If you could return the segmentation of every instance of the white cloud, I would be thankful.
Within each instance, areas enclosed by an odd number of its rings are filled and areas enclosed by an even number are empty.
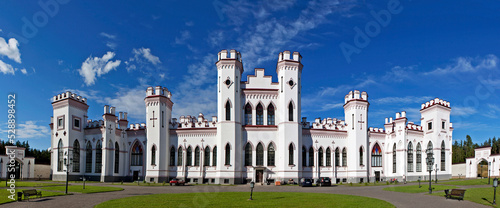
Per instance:
[[[141,57],[145,58],[147,60],[154,65],[157,65],[161,63],[160,58],[156,56],[151,53],[151,49],[149,48],[141,48],[139,49],[133,49],[133,53],[135,56],[135,60],[139,59]]]
[[[96,77],[100,77],[102,75],[106,74],[112,70],[116,70],[116,68],[120,65],[121,61],[120,60],[112,61],[110,60],[114,58],[115,54],[114,52],[107,52],[102,58],[89,56],[82,64],[82,66],[80,70],[79,68],[79,73],[84,79],[86,85],[89,86],[95,84]]]
[[[48,125],[47,124],[37,125],[37,121],[27,121],[23,124],[24,123],[18,123],[17,125],[16,138],[23,139],[31,139],[44,138],[48,136],[50,136],[50,130]]]
[[[188,40],[191,36],[191,35],[189,31],[181,31],[181,37],[176,37],[175,39],[175,43],[181,45],[181,44],[185,44],[187,39]]]
[[[389,82],[401,82],[405,80],[407,80],[413,77],[415,77],[414,74],[414,72],[417,67],[418,66],[414,65],[412,66],[408,66],[404,67],[400,66],[394,66],[391,70],[386,72],[382,79]]]
[[[13,38],[10,38],[8,42],[8,44],[5,39],[0,37],[0,55],[3,56],[7,56],[8,58],[13,60],[17,62],[17,63],[21,63],[21,55],[18,48],[19,44],[17,40]]]
[[[338,108],[342,108],[344,104],[345,103],[336,103],[332,104],[328,103],[330,104],[326,104],[322,106],[320,111],[325,111]]]
[[[476,72],[483,69],[493,69],[497,68],[498,59],[494,54],[489,54],[488,56],[482,57],[470,58],[472,57],[459,57],[454,60],[454,63],[449,64],[442,68],[440,67],[432,71],[424,73],[424,75],[443,75],[453,73],[457,73]]]
[[[145,107],[144,100],[146,93],[147,86],[140,85],[134,88],[126,88],[118,87],[118,91],[113,96],[109,97],[103,97],[102,99],[96,100],[98,103],[110,105],[116,107],[117,110],[127,112],[129,117],[137,119],[144,122],[145,116],[145,111],[146,113]]]
[[[15,73],[15,72],[14,68],[10,65],[5,63],[1,60],[0,61],[0,72],[2,72],[4,74],[10,74],[14,75]]]
[[[422,103],[430,100],[434,97],[428,96],[419,96],[421,97],[413,96],[406,96],[404,97],[390,97],[378,98],[371,101],[371,103],[382,104],[401,104],[418,103]]]
[[[109,39],[116,39],[116,35],[112,35],[104,32],[101,32],[100,35]]]
[[[451,110],[451,115],[454,116],[468,116],[477,113],[477,110],[475,108],[471,107],[466,107],[454,106]]]
[[[113,50],[116,49],[117,45],[116,43],[112,42],[108,42],[110,41],[106,42],[106,46]]]
[[[24,68],[20,70],[22,73],[26,75],[27,74],[27,70]]]
[[[194,24],[194,22],[192,21],[188,21],[184,24],[187,26],[193,26]]]

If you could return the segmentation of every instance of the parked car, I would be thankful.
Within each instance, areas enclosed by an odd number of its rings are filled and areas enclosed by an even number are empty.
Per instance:
[[[318,183],[316,183],[320,185],[318,186],[331,186],[331,181],[329,177],[323,177],[319,179],[318,178]]]
[[[177,185],[183,185],[183,186],[185,185],[185,181],[180,179],[175,178],[173,179],[169,182],[171,187],[173,185],[179,186]]]
[[[314,180],[310,179],[302,178],[299,184],[299,186],[306,187],[312,187],[313,181]]]

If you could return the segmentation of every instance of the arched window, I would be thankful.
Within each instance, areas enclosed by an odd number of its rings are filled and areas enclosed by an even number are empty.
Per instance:
[[[380,146],[379,147],[378,143],[375,143],[375,144],[372,149],[371,156],[371,163],[372,167],[382,167],[382,154]]]
[[[326,166],[329,166],[330,168],[331,164],[331,151],[329,146],[326,150]]]
[[[73,172],[80,172],[80,145],[78,140],[75,140],[73,146]]]
[[[200,150],[198,146],[195,148],[195,161],[194,166],[200,166]]]
[[[216,167],[217,165],[217,146],[215,146],[212,151],[213,151],[212,162],[212,166]]]
[[[294,165],[294,153],[293,144],[290,144],[289,147],[289,165]]]
[[[231,148],[229,144],[226,144],[225,151],[225,165],[231,165],[230,157],[230,153],[231,149],[230,151]]]
[[[154,144],[153,147],[151,149],[151,165],[156,165],[156,147]]]
[[[262,125],[264,124],[263,119],[263,107],[260,103],[257,105],[256,112],[256,125]]]
[[[207,146],[204,151],[204,166],[210,166],[210,147]]]
[[[267,125],[275,125],[275,109],[273,104],[269,104],[268,108],[267,109]]]
[[[250,104],[248,102],[245,106],[245,125],[252,125],[252,108]]]
[[[396,144],[394,144],[393,147],[393,173],[396,173]]]
[[[422,172],[422,159],[421,144],[419,143],[417,143],[416,154],[416,160],[417,158],[416,165],[416,171],[418,172]]]
[[[292,102],[290,102],[288,108],[289,112],[288,115],[289,113],[288,117],[289,119],[287,120],[292,121],[294,120],[293,117],[293,113],[294,109],[293,111],[293,106]]]
[[[247,143],[245,147],[245,166],[252,166],[252,148],[250,144],[251,143]]]
[[[309,149],[309,166],[314,166],[314,148],[311,146]]]
[[[444,141],[442,141],[441,146],[441,171],[445,171],[446,167],[446,162],[445,164],[446,158],[445,149],[445,145]]]
[[[335,149],[335,166],[340,166],[340,151],[338,147]]]
[[[101,173],[102,167],[102,146],[101,141],[98,141],[96,145],[96,158],[95,169],[95,173]]]
[[[307,167],[307,162],[306,153],[306,149],[303,145],[302,150],[302,165],[303,167]]]
[[[190,145],[187,150],[187,154],[186,159],[187,159],[186,166],[192,166],[192,149]]]
[[[318,156],[319,166],[322,167],[323,165],[323,149],[321,146],[318,152]]]
[[[267,154],[267,165],[270,166],[275,166],[275,148],[273,144],[271,142],[268,147]]]
[[[119,169],[120,153],[119,155],[120,150],[119,146],[117,142],[115,142],[115,158],[114,169],[114,173],[119,173]]]
[[[175,166],[175,148],[172,146],[170,150],[170,156],[169,160],[170,158],[169,165],[171,166]]]
[[[365,165],[364,164],[363,151],[364,153],[363,148],[364,147],[360,147],[359,150],[359,161],[360,159],[359,164],[361,166]]]
[[[229,101],[227,101],[225,106],[226,118],[225,116],[226,120],[226,121],[230,121],[231,119],[231,106]]]
[[[92,171],[92,157],[93,159],[92,150],[92,146],[90,142],[91,141],[87,142],[86,149],[86,165],[85,172],[87,173],[91,173]]]
[[[177,166],[182,166],[183,164],[183,151],[182,147],[179,146],[178,151],[177,162]]]
[[[407,154],[407,171],[409,172],[413,172],[413,147],[412,142],[410,142],[408,143]]]
[[[342,153],[342,166],[346,167],[347,165],[347,153],[346,148],[343,148]]]
[[[138,141],[136,142],[135,142],[133,147],[132,150],[131,166],[142,166],[143,160],[143,152],[142,147],[139,143]]]
[[[257,145],[256,152],[257,150],[256,155],[256,166],[263,166],[264,164],[263,165],[264,149],[262,143],[260,143]]]
[[[59,171],[63,171],[63,146],[62,139],[60,139],[58,143],[58,163],[57,170]]]
[[[433,150],[433,145],[431,141],[429,141],[428,144],[427,149],[430,150],[428,149]]]

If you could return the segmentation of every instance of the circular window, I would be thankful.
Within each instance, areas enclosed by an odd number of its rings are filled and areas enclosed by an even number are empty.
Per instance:
[[[294,81],[292,80],[291,80],[287,83],[291,86],[295,85],[294,84]]]
[[[226,85],[230,85],[231,83],[231,82],[228,78],[225,82]]]

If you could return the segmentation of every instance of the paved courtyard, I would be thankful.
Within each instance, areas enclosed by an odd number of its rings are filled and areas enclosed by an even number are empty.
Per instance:
[[[110,186],[123,187],[123,191],[88,194],[77,194],[62,196],[34,199],[30,201],[16,202],[1,205],[2,207],[29,208],[60,207],[70,208],[93,207],[98,204],[109,200],[133,196],[166,193],[219,192],[249,192],[249,185],[223,186],[200,185],[196,186],[138,186],[124,185],[94,184],[88,185]],[[384,200],[398,207],[433,207],[448,208],[471,207],[488,207],[480,204],[467,201],[448,200],[443,197],[425,195],[425,193],[420,193],[416,194],[387,191],[381,190],[387,186],[375,186],[357,187],[343,186],[321,187],[278,186],[270,185],[256,185],[253,192],[302,192],[343,194],[365,196]],[[203,195],[199,196],[192,200],[203,200]]]

